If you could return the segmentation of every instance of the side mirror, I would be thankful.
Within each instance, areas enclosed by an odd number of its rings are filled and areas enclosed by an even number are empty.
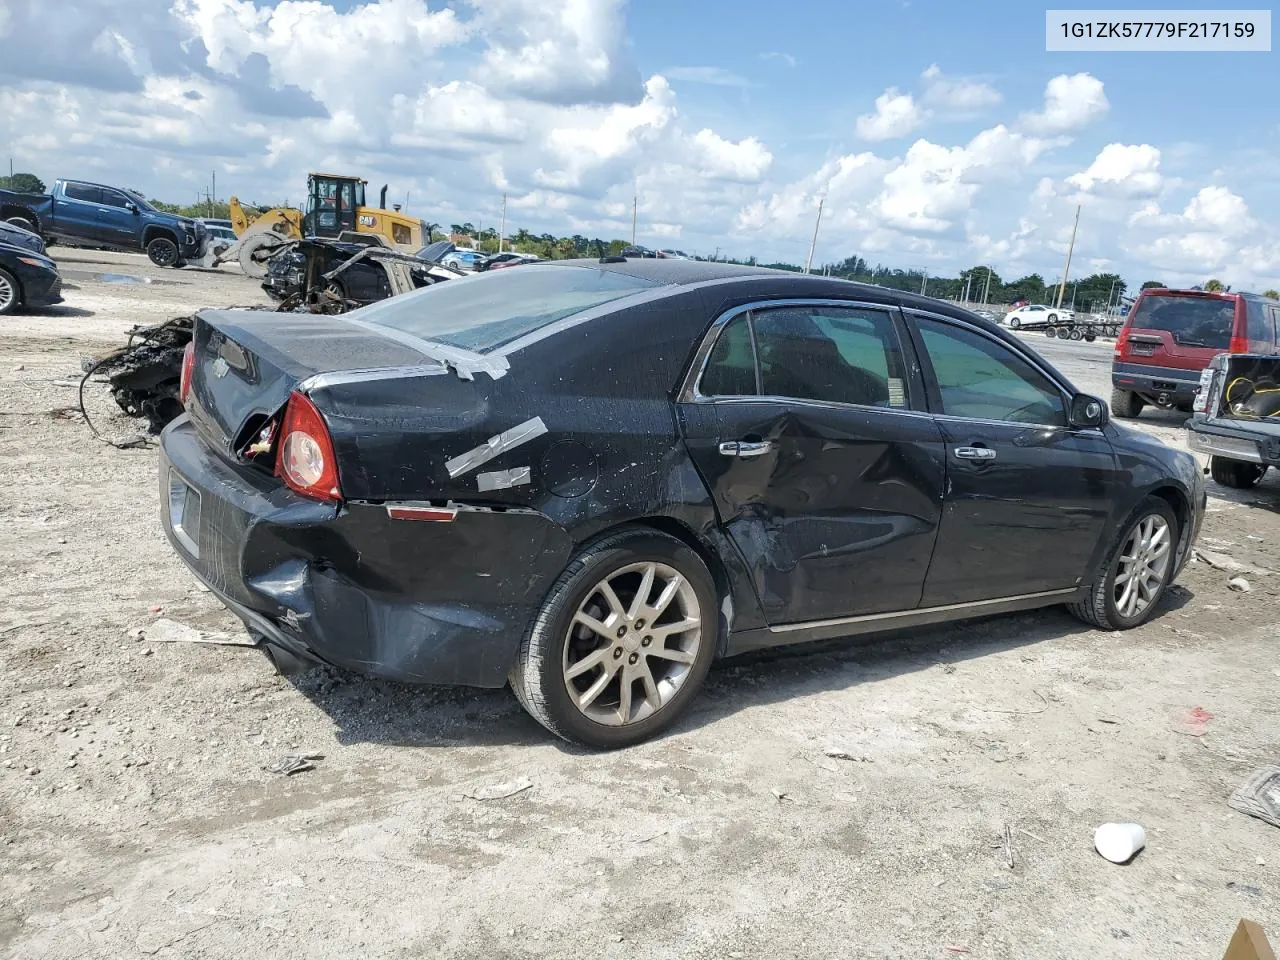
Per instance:
[[[126,203],[125,206],[132,214],[137,215],[139,214],[139,208],[135,204],[131,203]]]
[[[1069,420],[1071,428],[1097,428],[1103,426],[1108,420],[1108,408],[1105,402],[1096,397],[1085,394],[1076,394],[1071,400]]]

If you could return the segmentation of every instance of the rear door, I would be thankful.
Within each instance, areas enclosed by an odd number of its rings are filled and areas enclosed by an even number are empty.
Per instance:
[[[112,242],[109,238],[107,226],[100,220],[98,214],[101,207],[101,189],[97,186],[71,181],[64,181],[62,195],[55,200],[55,215],[56,233],[90,243],[96,241],[105,245]]]
[[[134,212],[136,205],[124,193],[104,187],[100,189],[101,202],[97,212],[97,218],[101,227],[103,237],[109,242],[121,245],[132,246],[137,242],[137,229],[138,217]]]
[[[1101,537],[1120,482],[1111,445],[1099,429],[1078,430],[1067,427],[1068,392],[1028,355],[1016,351],[983,330],[955,320],[912,312],[936,421],[946,446],[947,483],[939,534],[921,603],[928,607],[1070,590],[1081,582]]]
[[[937,530],[944,475],[943,450],[939,428],[925,412],[917,373],[909,369],[899,314],[888,307],[827,301],[799,301],[761,306],[723,319],[699,380],[684,396],[680,411],[688,449],[713,495],[720,521],[747,564],[770,626],[912,609],[918,605]]]

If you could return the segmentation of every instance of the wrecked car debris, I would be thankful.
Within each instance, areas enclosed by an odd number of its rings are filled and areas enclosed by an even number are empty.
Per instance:
[[[461,271],[424,257],[434,250],[429,246],[415,255],[378,245],[314,238],[308,238],[283,244],[269,262],[262,289],[286,311],[298,310],[335,315],[463,275]]]
[[[1256,771],[1249,780],[1234,792],[1228,800],[1228,804],[1231,808],[1280,828],[1280,767],[1268,767]]]
[[[266,772],[280,774],[287,776],[316,769],[315,762],[324,759],[324,755],[319,753],[310,753],[301,755],[289,755],[262,767]]]

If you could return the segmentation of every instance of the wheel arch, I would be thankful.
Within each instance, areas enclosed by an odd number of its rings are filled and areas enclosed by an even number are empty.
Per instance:
[[[1194,514],[1191,496],[1181,488],[1173,484],[1165,483],[1148,491],[1148,495],[1159,498],[1167,502],[1173,511],[1178,523],[1179,536],[1173,576],[1180,572],[1190,553]]]
[[[39,216],[29,207],[13,204],[0,205],[0,220],[8,221],[19,218],[30,222],[37,233],[41,233],[41,226]]]
[[[142,243],[144,247],[154,240],[161,237],[169,239],[180,247],[179,239],[175,230],[168,226],[157,224],[152,224],[144,227],[142,238]]]
[[[733,629],[737,604],[736,593],[728,570],[718,550],[699,536],[693,528],[682,520],[670,516],[651,515],[620,522],[595,532],[576,547],[580,551],[586,549],[595,543],[628,530],[651,531],[667,535],[681,542],[696,553],[710,572],[717,591],[718,615],[719,627],[716,648],[717,659],[727,653],[729,636]]]

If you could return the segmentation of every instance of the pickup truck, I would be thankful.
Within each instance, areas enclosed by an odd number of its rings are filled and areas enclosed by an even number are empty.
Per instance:
[[[207,236],[206,228],[195,220],[157,210],[141,196],[131,191],[88,182],[59,179],[50,195],[27,194],[0,189],[0,219],[38,233],[49,243],[59,242],[75,246],[99,247],[146,252],[153,263],[166,267],[179,267],[204,255]]]
[[[1280,468],[1280,357],[1274,355],[1222,353],[1214,357],[1203,371],[1188,427],[1188,446],[1192,451],[1210,455],[1210,475],[1220,485],[1247,490],[1258,484],[1270,467]]]

